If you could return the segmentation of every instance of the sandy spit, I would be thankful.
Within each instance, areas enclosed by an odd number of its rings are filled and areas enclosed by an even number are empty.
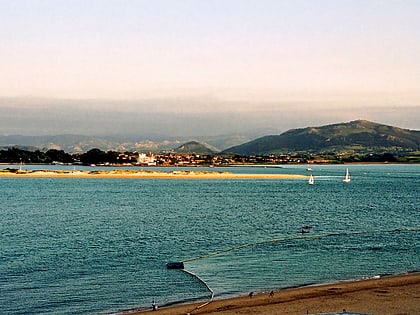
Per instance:
[[[236,178],[241,179],[280,179],[305,178],[308,176],[291,174],[236,174],[228,172],[187,171],[175,171],[169,172],[147,171],[125,170],[118,170],[104,171],[100,170],[96,171],[74,171],[52,170],[21,171],[13,172],[6,170],[0,170],[0,177],[41,177],[88,178],[167,178],[200,179],[221,179],[225,178],[232,179]]]

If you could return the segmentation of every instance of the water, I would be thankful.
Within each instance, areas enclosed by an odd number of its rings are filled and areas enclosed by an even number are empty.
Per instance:
[[[196,300],[205,300],[211,295],[204,285],[188,274],[178,270],[167,270],[165,263],[204,256],[245,244],[250,245],[217,255],[185,262],[185,268],[201,277],[214,290],[216,298],[301,285],[352,279],[420,270],[420,218],[419,213],[420,165],[350,165],[351,183],[341,183],[346,166],[312,166],[316,185],[308,185],[305,179],[272,180],[268,179],[148,179],[0,178],[1,197],[0,210],[0,314],[105,314],[129,309],[150,308],[153,299],[160,305]],[[233,172],[309,174],[305,167],[288,166],[283,168],[229,168]],[[313,225],[309,234],[299,234],[302,225]]]

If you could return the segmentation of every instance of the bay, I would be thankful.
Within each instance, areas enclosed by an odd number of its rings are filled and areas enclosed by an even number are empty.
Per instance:
[[[208,299],[210,294],[206,287],[194,277],[179,270],[166,270],[167,261],[185,261],[185,268],[202,278],[215,293],[216,298],[239,295],[251,291],[260,291],[414,271],[420,268],[420,218],[419,213],[420,165],[373,165],[355,164],[351,165],[313,165],[310,173],[305,166],[216,168],[211,170],[244,173],[277,173],[315,175],[315,185],[308,185],[306,179],[197,179],[79,178],[0,178],[1,197],[0,210],[0,314],[107,314],[130,309],[149,308],[154,299],[160,305]],[[347,184],[341,181],[347,167],[353,180]],[[300,234],[303,225],[311,225],[310,233]],[[37,169],[46,167],[29,165],[23,167]]]

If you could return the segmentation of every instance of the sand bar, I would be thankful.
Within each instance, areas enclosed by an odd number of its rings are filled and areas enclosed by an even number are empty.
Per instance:
[[[280,314],[300,314],[339,313],[343,312],[382,315],[420,314],[420,273],[410,273],[405,275],[392,276],[356,281],[342,282],[331,284],[280,290],[274,292],[272,296],[268,293],[256,293],[252,297],[246,296],[235,298],[216,300],[203,307],[197,308],[204,303],[198,303],[159,308],[154,314],[165,314],[169,315],[182,314],[222,314],[226,315],[237,314],[265,314],[269,315]],[[152,311],[132,311],[125,314],[144,314]]]
[[[303,178],[307,178],[307,176],[294,174],[242,174],[226,172],[195,171],[185,170],[177,170],[169,172],[155,171],[131,170],[113,170],[107,171],[99,170],[95,171],[61,170],[12,170],[4,169],[0,171],[0,177],[48,177],[52,178],[56,177],[65,178],[166,178],[199,179],[236,179],[282,179]]]

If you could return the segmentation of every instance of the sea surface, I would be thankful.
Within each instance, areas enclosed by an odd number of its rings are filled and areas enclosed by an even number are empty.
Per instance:
[[[180,270],[167,270],[166,262],[185,261],[185,269],[199,276],[218,298],[245,294],[251,291],[260,291],[402,273],[420,270],[420,165],[375,165],[354,164],[329,166],[315,164],[309,172],[307,166],[214,168],[210,170],[243,173],[278,173],[315,175],[315,185],[308,185],[307,179],[217,179],[61,178],[0,178],[0,314],[109,314],[131,309],[150,308],[153,299],[159,306],[208,299],[211,295],[209,289],[196,278]],[[352,179],[350,183],[341,182],[347,167]],[[58,166],[24,166],[25,169],[57,168]],[[311,226],[306,233],[300,233],[304,225]]]

